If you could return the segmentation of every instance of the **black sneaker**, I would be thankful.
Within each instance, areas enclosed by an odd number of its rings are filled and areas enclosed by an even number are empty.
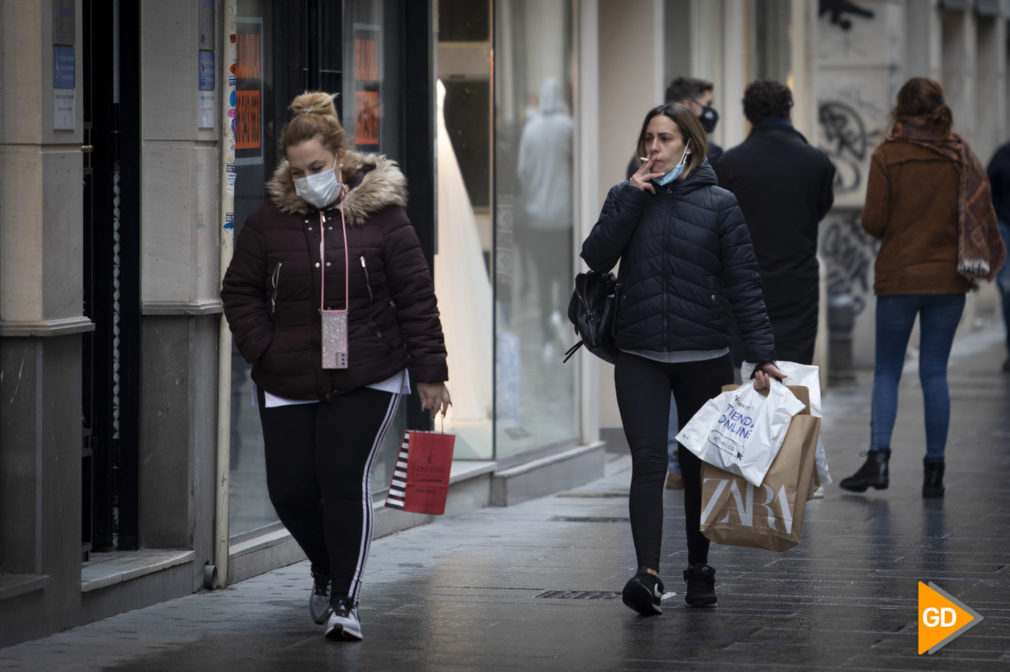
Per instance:
[[[332,601],[332,612],[329,617],[325,633],[325,637],[330,640],[340,640],[359,641],[363,639],[361,628],[357,613],[357,604],[349,597],[340,597]]]
[[[714,589],[715,577],[715,569],[706,564],[684,570],[684,579],[687,585],[685,601],[688,606],[697,607],[713,606],[718,601]]]
[[[326,623],[331,613],[330,598],[330,589],[331,581],[329,573],[312,570],[313,588],[310,597],[310,614],[313,621],[318,624],[322,624]]]
[[[645,616],[662,614],[661,600],[664,593],[664,585],[659,577],[641,570],[627,582],[623,590],[622,599],[626,606]]]

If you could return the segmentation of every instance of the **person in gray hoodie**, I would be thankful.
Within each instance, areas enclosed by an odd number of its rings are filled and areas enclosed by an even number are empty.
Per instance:
[[[572,191],[574,122],[564,105],[558,80],[548,76],[542,83],[538,109],[527,119],[520,138],[517,173],[522,195],[522,209],[527,229],[524,233],[523,241],[538,281],[537,289],[546,358],[552,356],[555,337],[563,324],[560,303],[571,287],[572,269],[569,261],[573,226],[572,217]]]

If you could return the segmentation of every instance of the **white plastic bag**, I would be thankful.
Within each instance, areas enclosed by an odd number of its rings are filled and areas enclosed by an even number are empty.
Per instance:
[[[807,365],[785,361],[775,362],[778,367],[787,377],[784,381],[786,385],[802,386],[807,388],[809,392],[810,412],[813,417],[822,417],[819,366]],[[816,462],[819,480],[822,485],[831,484],[832,482],[824,445],[819,433],[816,451]],[[743,380],[748,380],[754,368],[754,363],[744,362],[741,367],[741,375]]]
[[[772,379],[768,396],[762,395],[749,383],[731,391],[724,392],[707,402],[691,419],[676,437],[679,442],[703,461],[740,476],[755,486],[760,486],[786,435],[792,416],[803,410],[804,404],[783,384]]]

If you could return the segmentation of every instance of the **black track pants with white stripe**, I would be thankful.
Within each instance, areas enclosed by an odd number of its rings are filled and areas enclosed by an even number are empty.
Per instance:
[[[264,436],[267,482],[270,499],[281,521],[303,549],[315,570],[328,572],[333,579],[332,594],[337,597],[346,595],[358,601],[364,566],[371,541],[373,522],[371,501],[370,474],[382,446],[385,434],[395,415],[400,396],[367,388],[317,403],[266,408],[260,392],[260,415]]]

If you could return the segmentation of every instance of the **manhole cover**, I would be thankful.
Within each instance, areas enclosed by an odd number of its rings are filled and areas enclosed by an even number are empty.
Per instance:
[[[614,591],[591,591],[569,590],[548,590],[536,595],[535,598],[550,599],[568,599],[591,600],[610,600],[619,598],[622,592]]]
[[[554,516],[549,520],[553,522],[571,522],[594,523],[616,523],[629,522],[631,518],[625,517],[593,517],[587,516],[583,517],[573,516]]]

